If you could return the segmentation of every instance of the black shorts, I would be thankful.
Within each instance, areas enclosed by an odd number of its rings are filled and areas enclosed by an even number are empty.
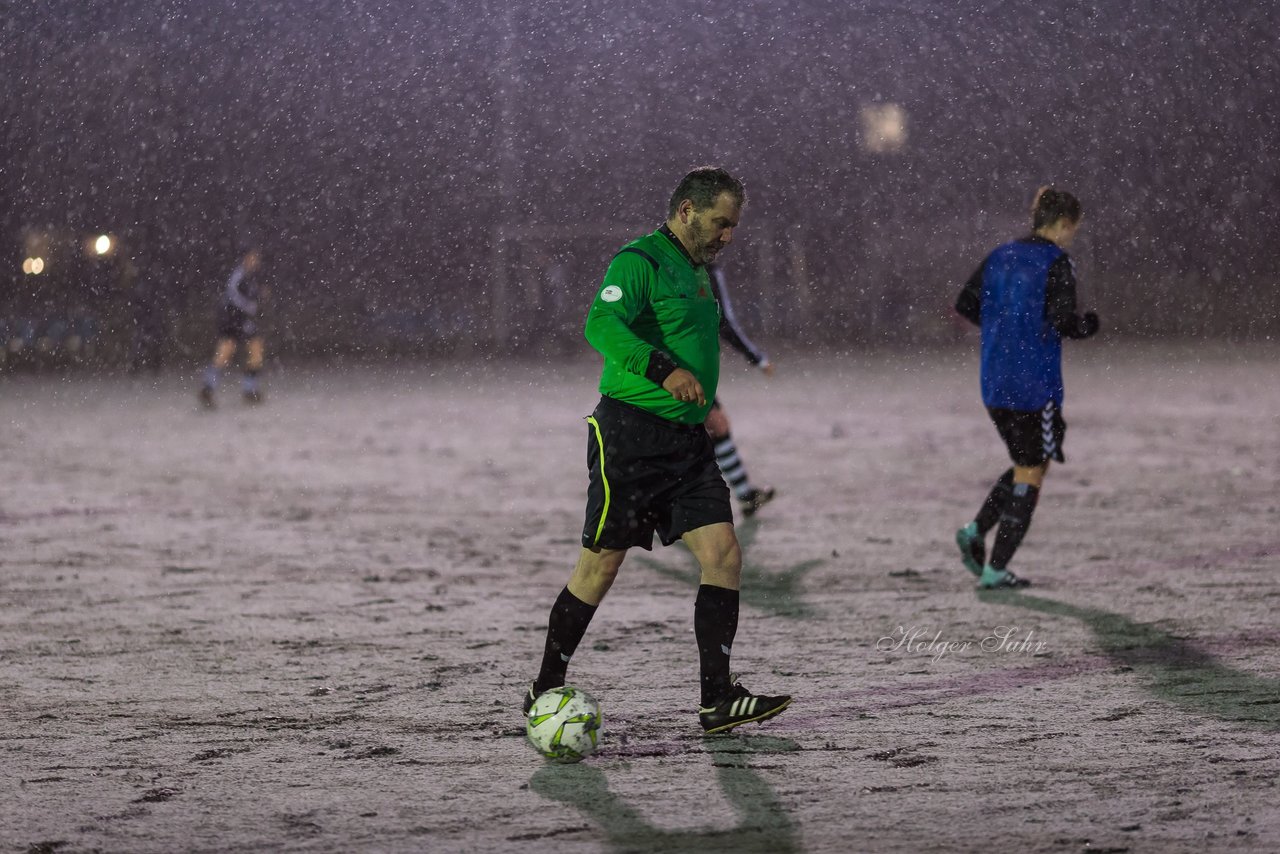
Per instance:
[[[1012,460],[1017,467],[1037,467],[1049,460],[1065,462],[1063,444],[1067,425],[1058,406],[1050,401],[1041,411],[988,408],[989,415],[1006,445]]]
[[[259,335],[256,319],[232,305],[227,304],[221,307],[218,314],[217,329],[218,338],[235,340],[239,344]]]
[[[655,529],[664,545],[670,545],[686,533],[705,526],[733,520],[730,495],[714,456],[711,442],[704,426],[679,424],[604,396],[588,421],[588,496],[582,541],[585,548],[625,549],[635,546],[651,550]]]

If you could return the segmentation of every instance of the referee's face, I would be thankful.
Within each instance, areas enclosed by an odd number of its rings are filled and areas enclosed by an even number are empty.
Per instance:
[[[689,247],[691,257],[699,263],[709,263],[715,260],[719,252],[733,240],[733,232],[739,222],[741,214],[741,207],[733,195],[725,191],[718,196],[714,205],[702,210],[693,210],[690,216],[689,227],[689,236],[693,245]]]

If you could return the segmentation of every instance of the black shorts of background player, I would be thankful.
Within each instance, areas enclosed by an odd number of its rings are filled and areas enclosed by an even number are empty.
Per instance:
[[[243,399],[248,403],[259,403],[262,399],[259,376],[264,362],[265,344],[260,330],[258,313],[261,291],[255,274],[262,263],[258,249],[250,249],[243,257],[227,281],[219,308],[217,322],[217,341],[212,362],[206,367],[198,396],[204,405],[211,408],[215,405],[215,393],[221,373],[229,367],[241,345],[245,348],[245,364],[242,386]]]
[[[1014,465],[998,478],[973,520],[955,533],[964,566],[977,577],[982,588],[1017,587],[1030,583],[1008,571],[1008,564],[1028,531],[1051,460],[1064,461],[1063,444],[1066,426],[1062,413],[1064,393],[1061,365],[1062,338],[1083,339],[1096,334],[1100,326],[1096,313],[1076,314],[1076,279],[1067,252],[1082,221],[1082,208],[1074,195],[1044,186],[1037,194],[1032,210],[1032,234],[996,248],[963,287],[955,305],[958,313],[982,328],[981,384],[983,401]],[[989,561],[986,556],[985,535],[999,524]]]
[[[705,423],[706,428],[712,439],[717,463],[739,502],[744,516],[750,517],[775,497],[776,491],[772,486],[758,487],[751,482],[744,462],[732,437],[730,419],[721,401],[717,396]],[[708,264],[707,269],[714,294],[720,305],[721,315],[719,333],[722,340],[728,343],[768,377],[774,375],[775,367],[765,352],[750,340],[742,330],[730,299],[723,270],[717,264]]]

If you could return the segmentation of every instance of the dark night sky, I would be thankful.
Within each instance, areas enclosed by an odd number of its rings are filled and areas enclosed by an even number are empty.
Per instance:
[[[108,228],[126,235],[188,305],[197,305],[224,275],[236,244],[255,239],[266,247],[277,292],[318,318],[309,329],[343,337],[375,303],[431,309],[481,333],[490,297],[493,236],[503,224],[562,226],[583,235],[547,250],[573,263],[576,299],[592,289],[616,240],[600,230],[656,223],[675,180],[690,166],[716,161],[745,177],[752,198],[734,265],[749,296],[788,286],[783,271],[798,241],[825,324],[814,322],[814,336],[863,335],[876,306],[900,293],[924,326],[945,316],[953,288],[995,242],[1014,235],[1036,184],[1051,181],[1076,192],[1087,206],[1087,236],[1077,252],[1098,303],[1132,331],[1211,328],[1184,320],[1188,305],[1223,300],[1235,314],[1214,309],[1225,329],[1274,324],[1279,265],[1270,223],[1278,176],[1280,46],[1271,3],[1025,2],[652,2],[623,11],[614,3],[265,2],[128,0],[109,4],[50,2],[6,17],[0,28],[5,91],[0,173],[7,265],[17,270],[24,226],[51,225],[74,231]],[[885,102],[903,106],[908,140],[899,153],[873,154],[860,145],[860,109]],[[531,255],[515,257],[514,289],[538,274]]]

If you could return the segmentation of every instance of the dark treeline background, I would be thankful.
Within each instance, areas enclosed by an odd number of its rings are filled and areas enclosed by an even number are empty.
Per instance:
[[[1280,333],[1280,254],[1274,234],[1278,179],[1280,43],[1269,2],[1103,2],[788,2],[659,0],[629,7],[597,0],[524,2],[287,2],[136,0],[92,4],[55,0],[7,6],[0,27],[4,122],[0,140],[1,314],[11,320],[80,305],[98,316],[104,344],[128,337],[142,301],[153,301],[175,349],[205,355],[218,291],[245,245],[263,247],[273,348],[314,352],[369,348],[578,346],[575,332],[610,254],[631,234],[659,223],[674,181],[691,166],[717,162],[745,178],[751,198],[737,244],[724,255],[740,312],[763,337],[818,345],[945,342],[960,333],[949,307],[957,287],[994,244],[1024,231],[1033,189],[1048,181],[1077,193],[1088,221],[1075,251],[1085,301],[1098,307],[1111,329],[1133,334],[1256,337]],[[884,151],[865,135],[866,109],[900,107],[906,136]],[[101,260],[85,254],[80,241],[97,232],[115,235],[118,249]],[[49,257],[43,275],[25,275],[21,261],[37,250]]]

